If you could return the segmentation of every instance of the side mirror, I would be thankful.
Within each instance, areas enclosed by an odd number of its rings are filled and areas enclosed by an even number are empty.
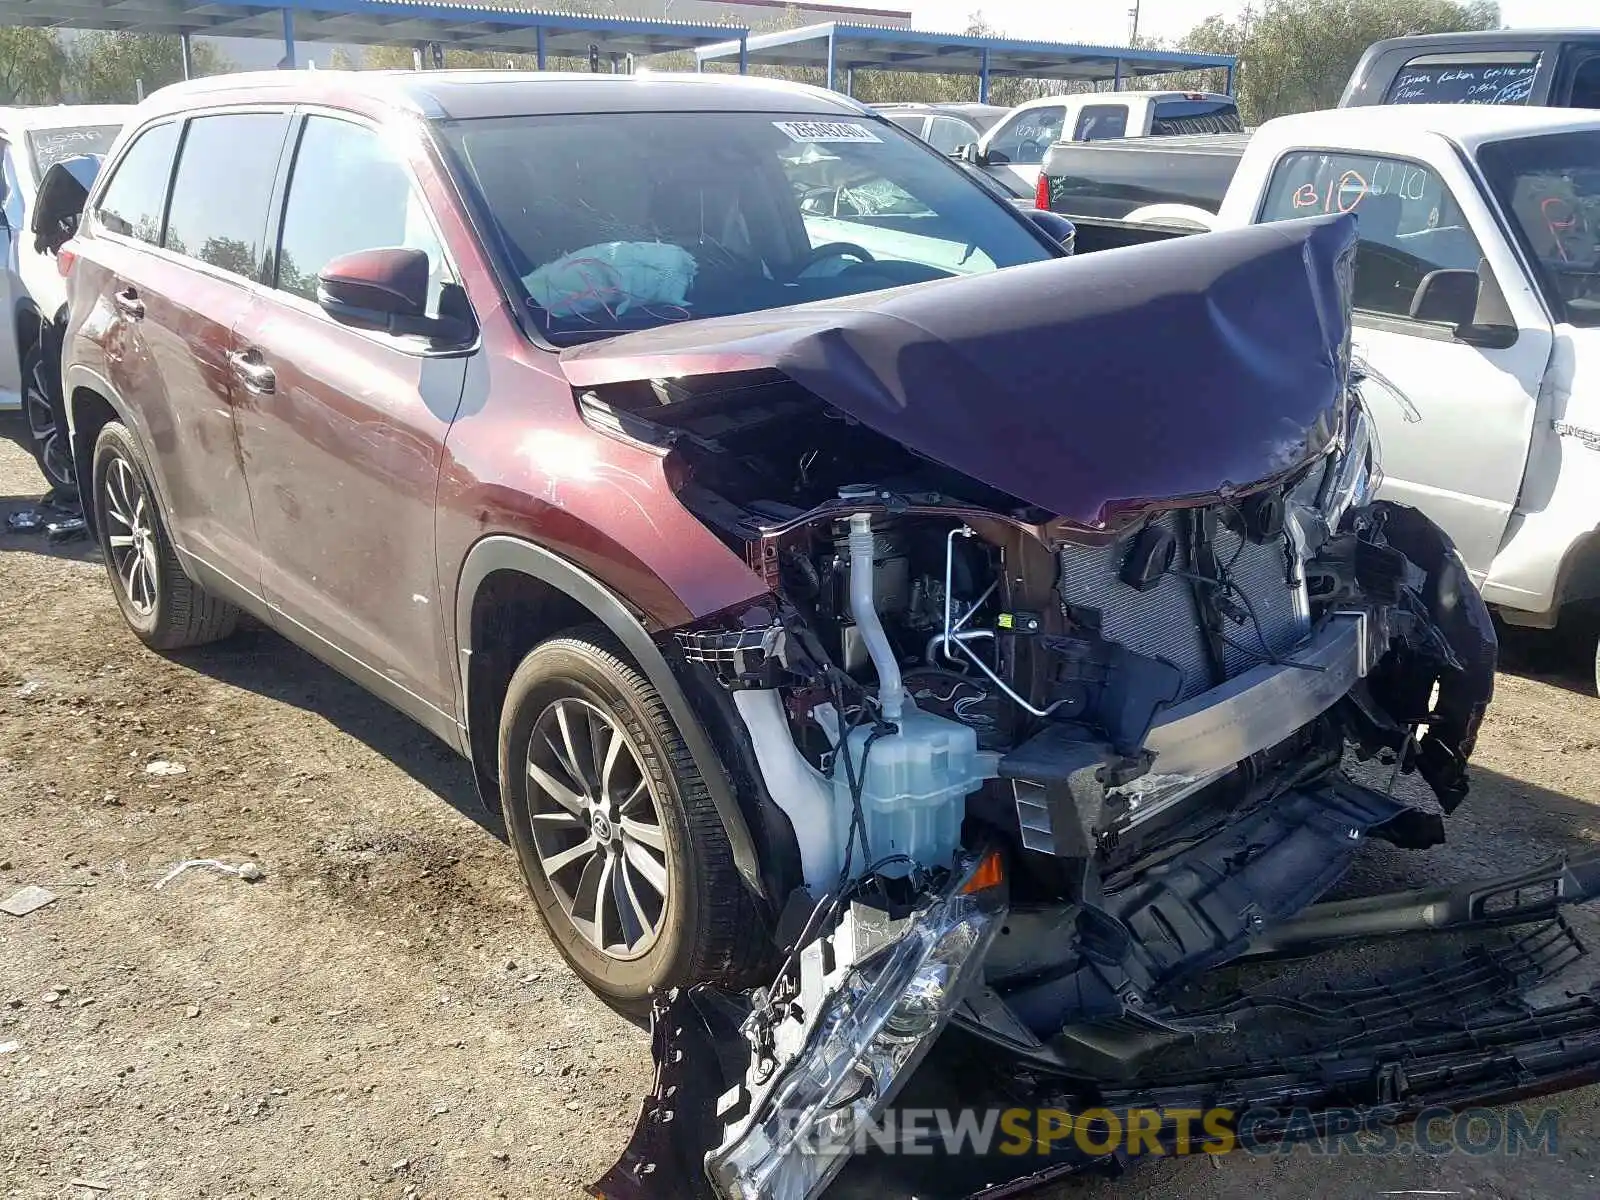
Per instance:
[[[465,341],[471,334],[465,323],[452,317],[426,315],[430,278],[429,258],[423,251],[405,248],[381,248],[355,252],[331,260],[318,275],[318,302],[321,308],[343,324],[398,336],[413,335],[440,341]]]
[[[1440,269],[1428,273],[1417,286],[1408,314],[1415,320],[1452,325],[1457,340],[1484,348],[1507,348],[1517,341],[1517,327],[1498,286],[1485,263],[1476,271],[1461,269]]]
[[[1062,245],[1069,255],[1075,252],[1076,227],[1072,221],[1059,213],[1033,208],[1023,210],[1023,214],[1050,238]]]
[[[37,253],[54,253],[75,234],[90,189],[101,167],[103,156],[87,155],[58,161],[44,173],[35,199],[30,225],[34,238],[34,247]]]
[[[989,165],[989,160],[987,155],[977,143],[966,143],[956,151],[954,156],[959,161],[966,164],[980,167]]]
[[[1477,306],[1480,283],[1478,272],[1458,269],[1440,269],[1428,273],[1418,285],[1410,305],[1409,316],[1415,320],[1461,326],[1471,325]]]

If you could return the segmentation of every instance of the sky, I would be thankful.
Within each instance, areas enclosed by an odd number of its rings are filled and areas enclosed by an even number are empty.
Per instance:
[[[909,0],[917,28],[957,32],[966,26],[972,13],[980,10],[987,21],[1009,37],[1112,45],[1127,44],[1130,26],[1129,13],[1133,0]],[[1234,19],[1243,8],[1245,0],[1141,0],[1140,34],[1175,40],[1206,17],[1216,12]],[[1595,0],[1500,0],[1503,22],[1514,27],[1547,26],[1586,26],[1600,24]],[[881,7],[902,7],[902,0]]]

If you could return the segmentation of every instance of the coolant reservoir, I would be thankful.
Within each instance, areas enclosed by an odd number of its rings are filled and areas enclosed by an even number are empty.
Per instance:
[[[863,781],[862,754],[871,730],[870,726],[856,727],[848,736],[848,753],[862,787],[860,797],[872,862],[900,854],[927,868],[950,866],[958,847],[966,799],[988,777],[987,756],[980,756],[975,729],[955,721],[920,711],[907,699],[898,722],[900,732],[877,737],[867,754]],[[853,809],[843,750],[835,753],[832,772],[835,843],[841,855],[850,836]],[[868,864],[858,836],[851,850],[851,876],[859,876]],[[905,875],[911,868],[905,861],[881,867],[884,875]]]

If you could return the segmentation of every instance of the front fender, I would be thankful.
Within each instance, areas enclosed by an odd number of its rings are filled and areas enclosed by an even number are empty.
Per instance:
[[[758,897],[768,898],[750,829],[721,760],[666,657],[632,610],[601,582],[568,561],[525,539],[495,534],[476,542],[463,563],[456,590],[455,623],[463,696],[471,695],[471,638],[473,602],[484,581],[497,570],[523,573],[562,592],[586,608],[616,636],[655,688],[672,717],[709,792],[729,840],[735,866],[746,886]],[[469,705],[461,705],[466,743],[470,744]]]

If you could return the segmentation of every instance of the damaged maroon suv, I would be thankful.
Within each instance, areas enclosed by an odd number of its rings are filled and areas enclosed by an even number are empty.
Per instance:
[[[1240,963],[1417,930],[1545,921],[1595,885],[1590,861],[1428,893],[1325,901],[1371,838],[1425,850],[1468,791],[1466,762],[1492,688],[1496,642],[1481,600],[1446,537],[1418,512],[1376,499],[1377,458],[1350,354],[1351,218],[1272,225],[1072,258],[1059,231],[1010,207],[939,154],[842,96],[750,79],[278,72],[168,88],[138,109],[96,182],[73,240],[65,375],[75,460],[118,603],[138,637],[161,651],[224,638],[247,611],[412,716],[471,760],[553,940],[593,989],[622,1004],[656,996],[657,1086],[604,1196],[812,1197],[843,1179],[934,1197],[1087,1165],[1082,1139],[1046,1139],[1036,1156],[860,1154],[893,1101],[926,1089],[961,1107],[1280,1109],[1365,1105],[1389,1121],[1429,1104],[1592,1076],[1600,1051],[1594,1005],[1529,1011],[1517,993],[1567,961],[1562,933],[1528,933],[1479,970],[1454,940],[1388,968],[1366,952],[1311,1006],[1274,975],[1232,992]],[[1425,779],[1437,801],[1423,806],[1345,774],[1352,754]],[[1256,1137],[1302,1134],[1284,1115],[1255,1121]]]

